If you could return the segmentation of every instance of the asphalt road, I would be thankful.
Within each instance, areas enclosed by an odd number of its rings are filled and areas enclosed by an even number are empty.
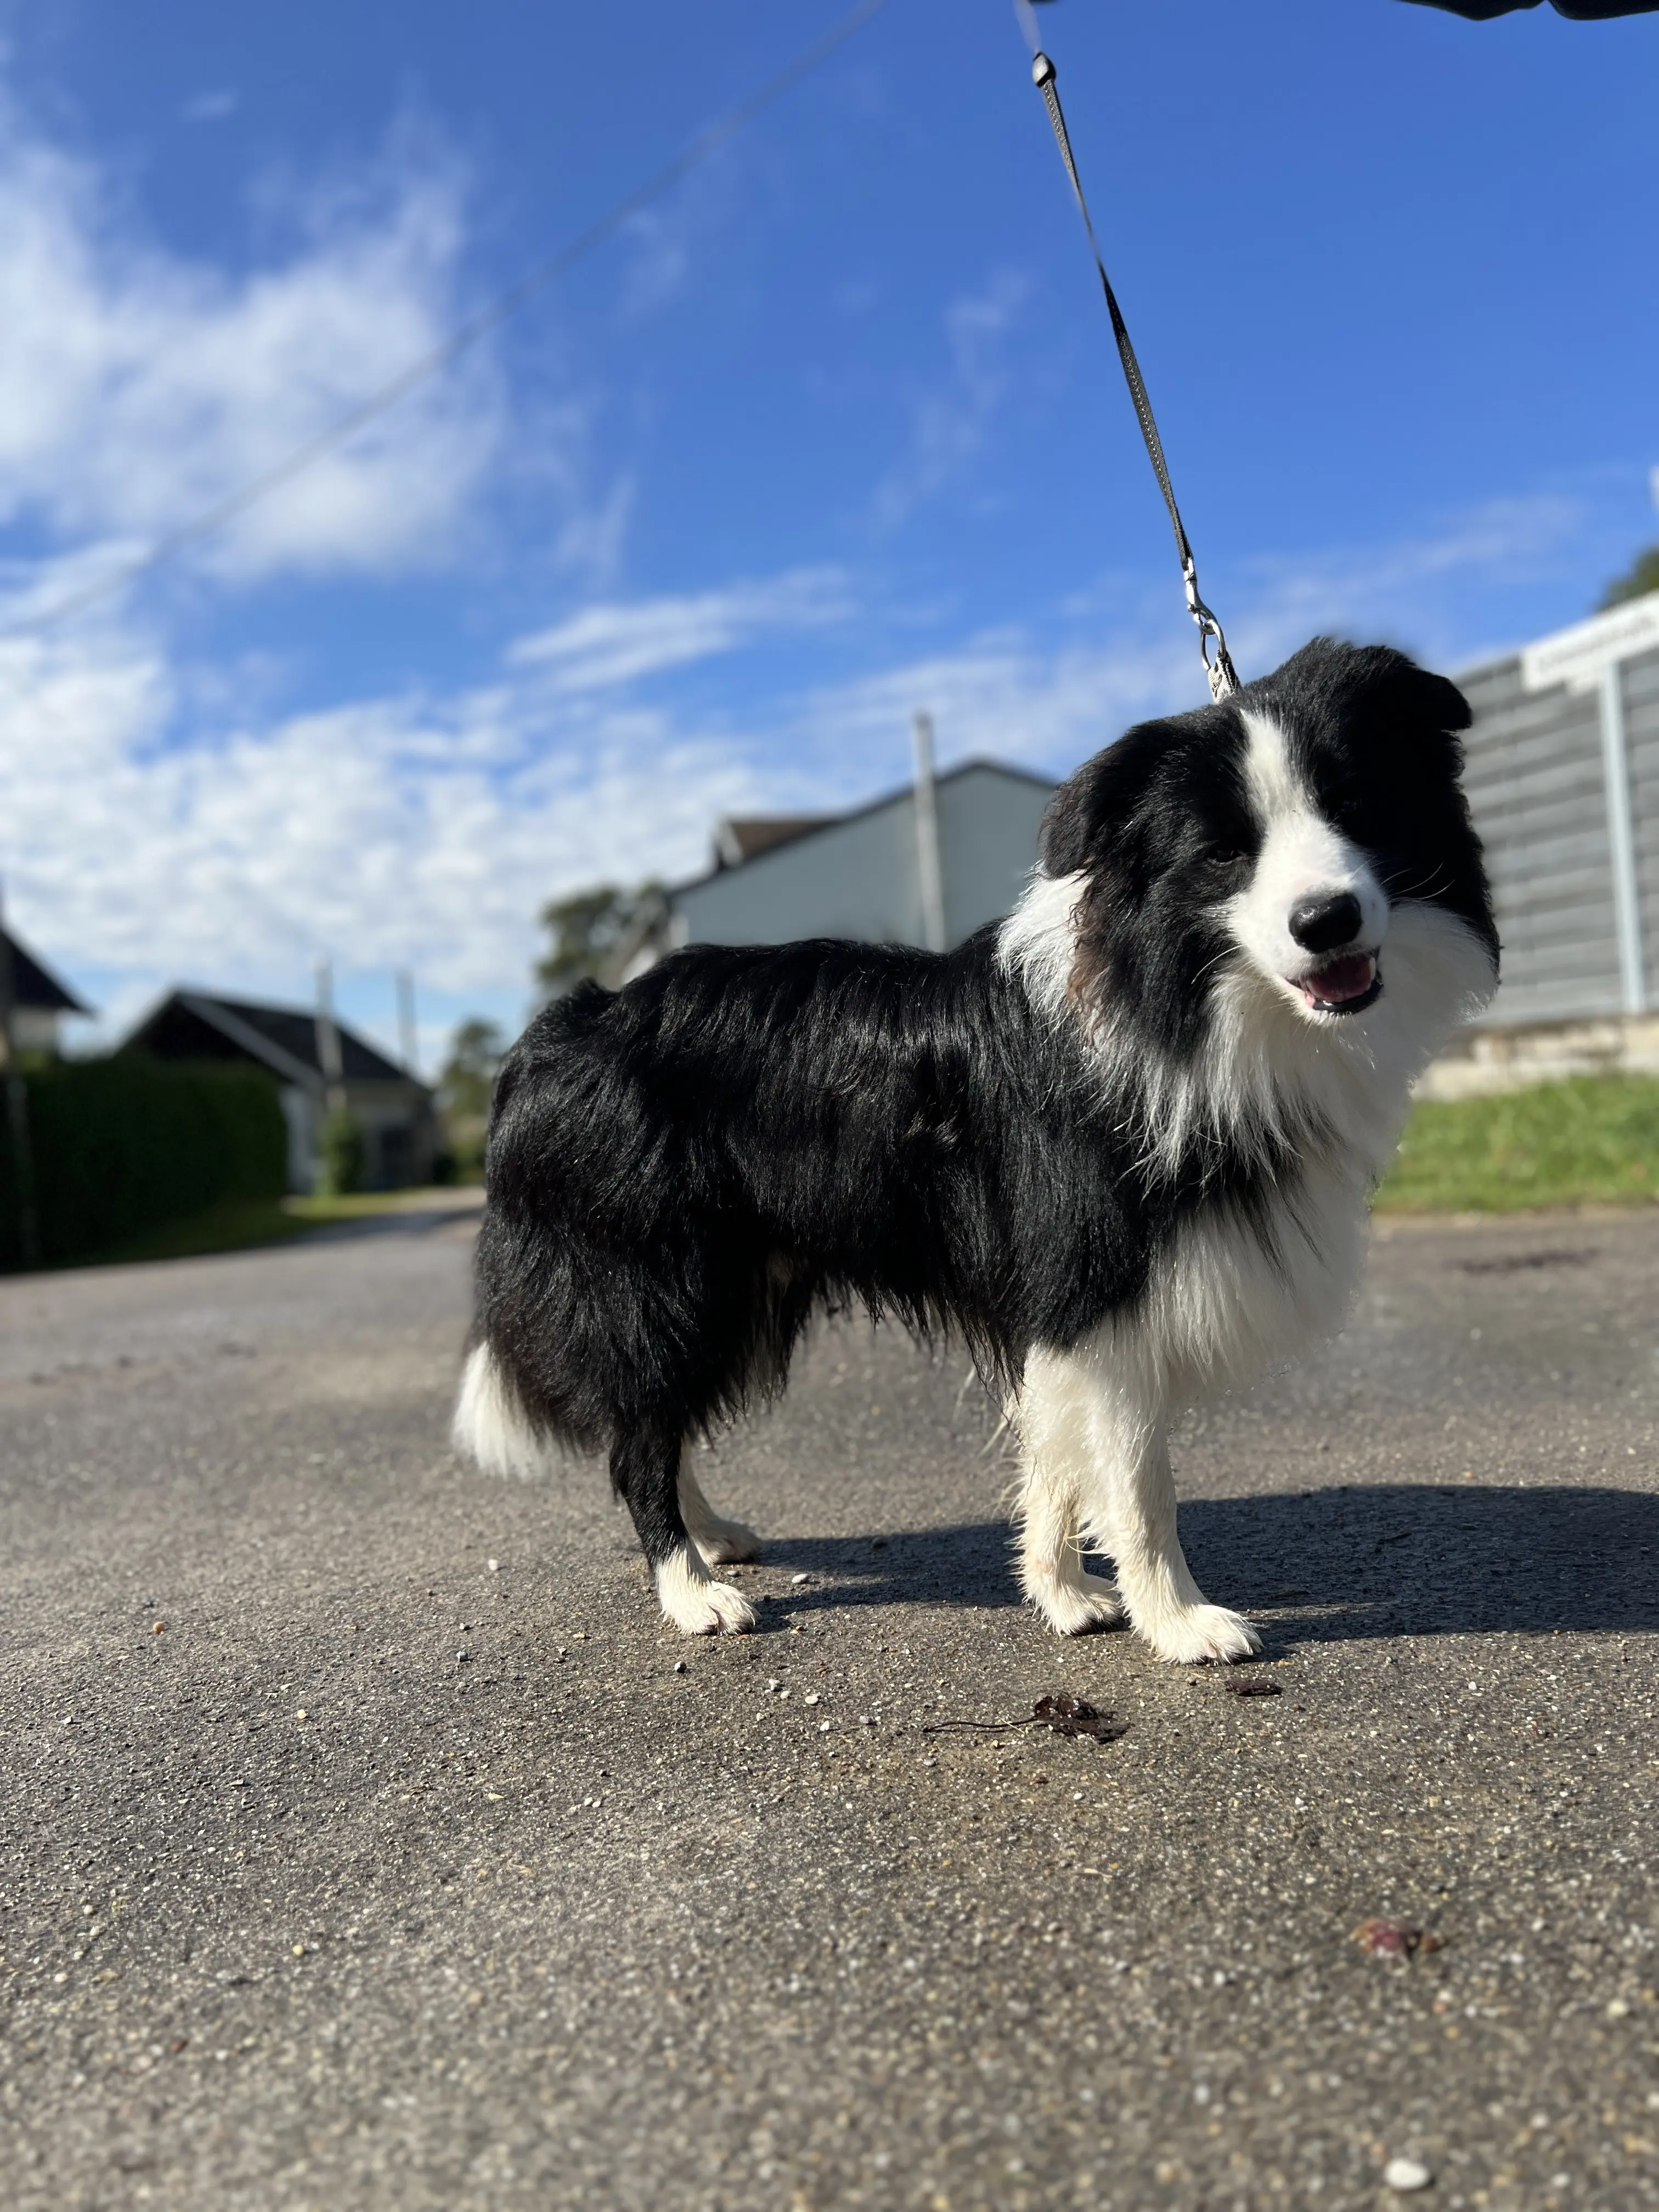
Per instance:
[[[761,1604],[762,1633],[690,1646],[668,1638],[599,1472],[505,1486],[458,1469],[443,1441],[466,1304],[468,1226],[429,1221],[299,1249],[0,1284],[0,2196],[11,2209],[108,2208],[884,2208],[1376,2206],[1389,2160],[1419,2161],[1439,2205],[1620,2208],[1659,2200],[1659,1962],[1654,1959],[1659,1218],[1403,1230],[1381,1242],[1355,1324],[1306,1367],[1184,1435],[1176,1455],[1189,1553],[1206,1590],[1261,1622],[1276,1698],[1237,1698],[1223,1675],[1160,1667],[1122,1633],[1061,1645],[1017,1604],[998,1502],[1009,1471],[963,1364],[846,1324],[817,1339],[785,1403],[720,1447],[704,1486],[773,1540],[740,1583]],[[928,1727],[940,1719],[1014,1719],[1060,1690],[1111,1711],[1125,1730],[1112,1742]],[[1443,1948],[1389,1960],[1349,1941],[1375,1915],[1431,1931]]]

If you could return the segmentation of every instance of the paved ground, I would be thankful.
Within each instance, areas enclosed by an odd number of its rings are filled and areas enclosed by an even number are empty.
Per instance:
[[[313,1248],[0,1285],[0,1725],[1,2173],[15,2212],[42,2208],[904,2208],[1376,2206],[1389,2159],[1419,2160],[1442,2205],[1632,2208],[1659,2199],[1659,2020],[1654,1881],[1658,1218],[1401,1231],[1382,1243],[1356,1325],[1309,1368],[1186,1436],[1177,1455],[1189,1550],[1206,1589],[1264,1622],[1278,1698],[1237,1698],[1219,1676],[1158,1668],[1121,1634],[1060,1646],[1015,1603],[997,1500],[1006,1474],[963,1369],[848,1326],[817,1341],[785,1406],[720,1449],[706,1486],[777,1540],[744,1580],[764,1631],[738,1643],[670,1643],[598,1474],[516,1488],[458,1471],[442,1441],[466,1297],[467,1224],[431,1223]],[[1055,1690],[1085,1695],[1127,1724],[1112,1744],[921,1729],[936,1718],[1016,1717]],[[1349,1931],[1379,1913],[1436,1931],[1446,1948],[1406,1961],[1363,1955]]]

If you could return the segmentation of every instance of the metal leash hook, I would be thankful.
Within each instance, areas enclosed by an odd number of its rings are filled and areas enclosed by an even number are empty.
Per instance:
[[[1033,49],[1033,82],[1042,96],[1099,275],[1123,371],[1142,434],[1171,523],[1182,574],[1188,609],[1199,629],[1200,654],[1212,700],[1218,703],[1240,688],[1220,623],[1199,594],[1194,558],[1182,520],[1153,413],[1126,325],[1108,275],[1080,182],[1058,94],[1055,66],[1037,44],[1029,0],[1016,0],[1016,9]]]
[[[1198,593],[1196,571],[1189,553],[1182,569],[1188,608],[1199,629],[1200,654],[1213,702],[1218,703],[1238,690],[1239,684],[1219,621]],[[1215,647],[1214,659],[1211,658],[1210,641],[1213,638]]]

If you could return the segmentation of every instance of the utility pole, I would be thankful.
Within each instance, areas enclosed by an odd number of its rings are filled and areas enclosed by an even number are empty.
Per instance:
[[[398,969],[396,977],[400,1054],[407,1072],[414,1079],[419,1080],[418,1038],[415,982],[412,971],[404,968]]]
[[[0,892],[0,1082],[3,1082],[10,1146],[20,1260],[25,1267],[33,1267],[40,1257],[33,1158],[27,1085],[18,1061],[15,1041],[15,968],[14,947],[3,919],[3,895]]]
[[[928,950],[941,953],[946,947],[934,773],[933,725],[930,714],[918,709],[913,716],[915,772],[914,796],[916,828],[918,878],[925,945]]]
[[[317,1008],[315,1017],[315,1030],[318,1059],[324,1079],[325,1107],[331,1115],[344,1110],[346,1101],[343,1075],[343,1057],[339,1034],[333,1011],[331,963],[325,957],[316,964]]]

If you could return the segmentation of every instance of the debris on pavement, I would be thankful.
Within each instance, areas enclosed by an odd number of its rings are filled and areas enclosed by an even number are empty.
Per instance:
[[[1243,1698],[1277,1697],[1282,1694],[1282,1685],[1260,1674],[1241,1675],[1230,1674],[1224,1678],[1223,1686],[1228,1693]]]
[[[1400,2193],[1412,2193],[1428,2188],[1432,2178],[1428,2168],[1417,2160],[1404,2157],[1395,2157],[1389,2161],[1383,2171],[1382,2179],[1385,2187]]]
[[[1111,1713],[1101,1712],[1085,1700],[1061,1692],[1040,1698],[1030,1717],[1004,1720],[952,1719],[921,1724],[920,1733],[933,1734],[957,1729],[1001,1733],[1024,1727],[1041,1726],[1065,1737],[1086,1737],[1103,1742],[1112,1741],[1127,1731]]]
[[[1067,1737],[1088,1736],[1103,1742],[1112,1741],[1125,1731],[1111,1714],[1101,1712],[1085,1700],[1062,1693],[1040,1698],[1034,1708],[1033,1721],[1048,1728],[1052,1732]]]
[[[1366,1919],[1351,1932],[1350,1941],[1373,1955],[1402,1957],[1435,1953],[1444,1948],[1444,1939],[1432,1931],[1413,1928],[1391,1919],[1376,1917]]]

